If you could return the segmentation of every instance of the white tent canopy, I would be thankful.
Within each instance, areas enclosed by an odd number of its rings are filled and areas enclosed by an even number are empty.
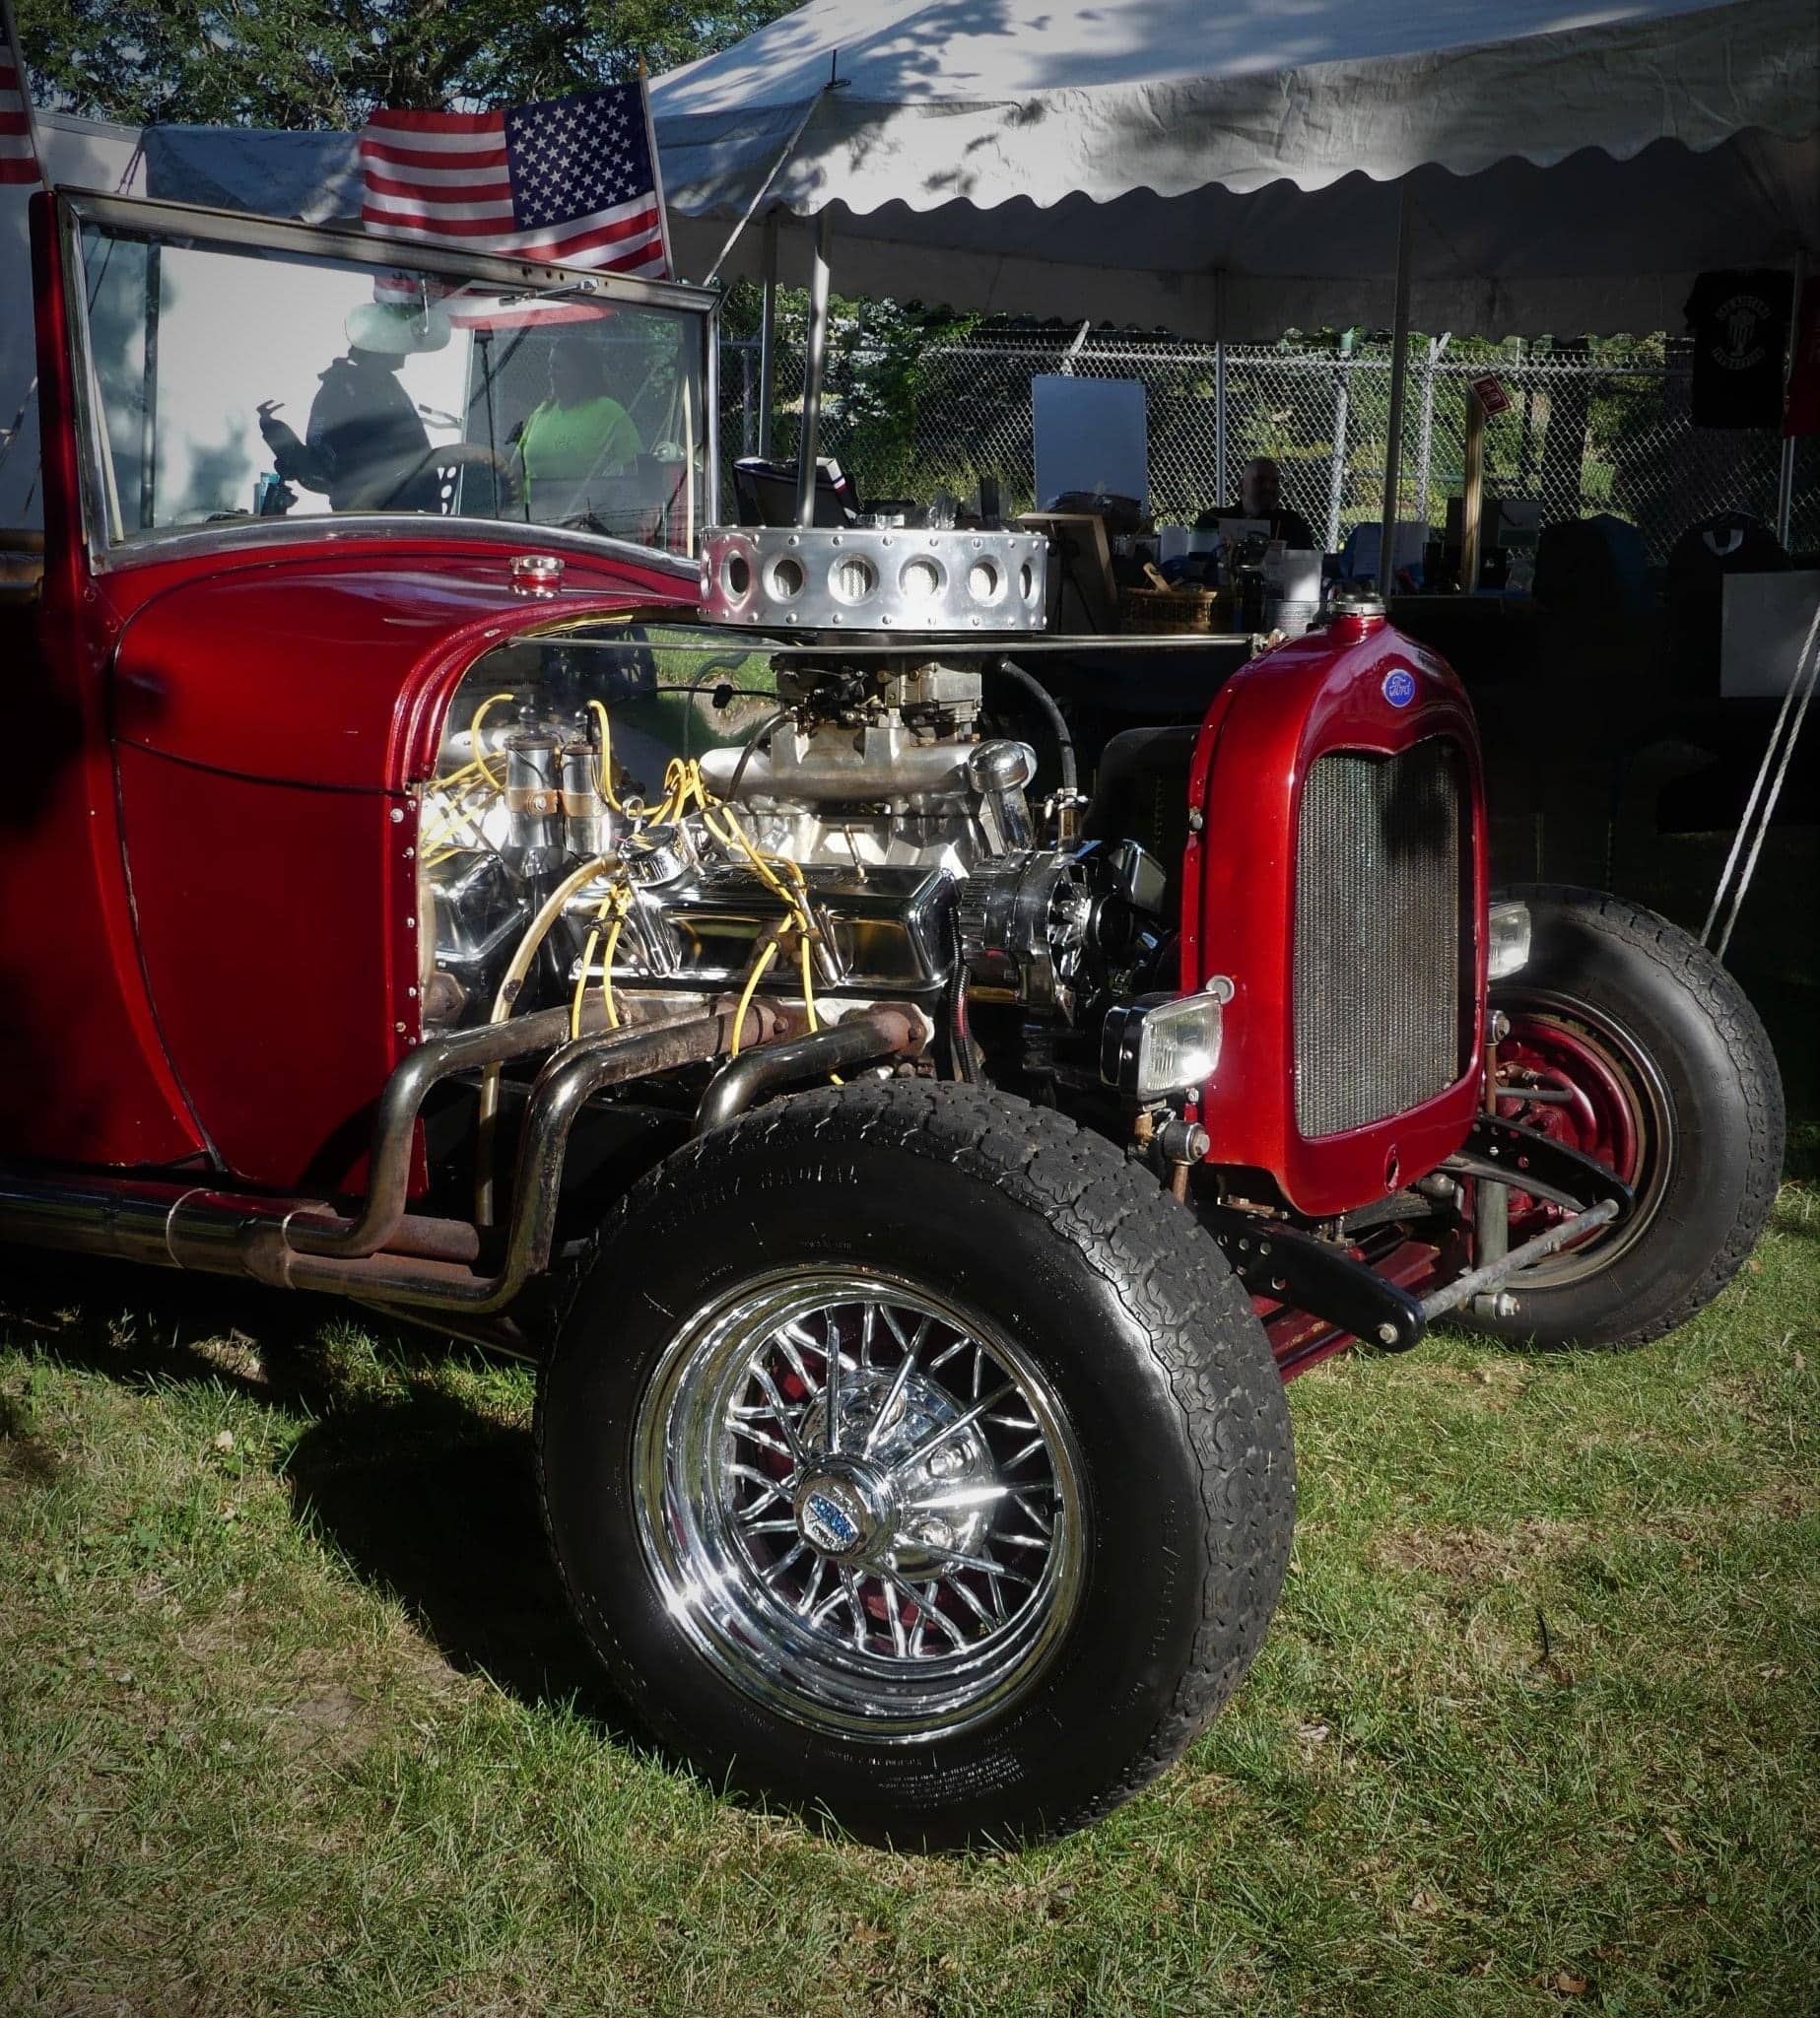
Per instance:
[[[702,271],[776,167],[763,205],[793,221],[832,211],[842,289],[999,310],[1167,326],[1188,336],[1274,337],[1286,327],[1389,320],[1402,181],[1414,202],[1411,312],[1416,325],[1497,334],[1674,328],[1692,277],[1709,266],[1783,262],[1820,240],[1820,73],[1812,0],[1643,0],[1576,7],[1567,0],[874,0],[857,21],[849,0],[816,0],[736,45],[658,80],[651,93],[681,264]],[[725,270],[756,271],[751,234]]]

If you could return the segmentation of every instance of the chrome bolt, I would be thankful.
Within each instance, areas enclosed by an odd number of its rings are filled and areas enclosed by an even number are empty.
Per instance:
[[[1380,1343],[1387,1347],[1395,1345],[1398,1341],[1397,1327],[1388,1320],[1377,1326],[1377,1337]]]
[[[1473,1298],[1471,1304],[1473,1313],[1482,1318],[1511,1318],[1518,1315],[1521,1308],[1518,1299],[1509,1291],[1500,1290],[1494,1293],[1480,1295]]]
[[[405,817],[403,809],[399,807],[392,807],[389,813],[389,818],[392,824],[402,824]]]

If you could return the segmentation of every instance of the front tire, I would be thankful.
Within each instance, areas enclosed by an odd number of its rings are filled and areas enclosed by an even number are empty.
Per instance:
[[[1532,946],[1524,969],[1490,988],[1490,1006],[1510,1019],[1510,1034],[1499,1045],[1500,1115],[1542,1129],[1616,1171],[1635,1190],[1637,1207],[1627,1220],[1514,1276],[1517,1313],[1476,1321],[1513,1342],[1548,1347],[1629,1348],[1651,1340],[1697,1315],[1738,1270],[1764,1229],[1781,1178],[1785,1106],[1779,1070],[1763,1025],[1731,975],[1691,936],[1654,912],[1603,894],[1562,886],[1527,886],[1501,893],[1528,904]],[[1559,1218],[1556,1208],[1513,1191],[1510,1239],[1514,1245]]]
[[[617,1681],[658,1735],[712,1780],[831,1816],[862,1838],[926,1849],[1060,1834],[1112,1808],[1168,1766],[1235,1686],[1254,1655],[1281,1586],[1294,1514],[1288,1410],[1263,1331],[1215,1245],[1152,1180],[1061,1116],[978,1089],[898,1081],[812,1092],[752,1114],[673,1155],[624,1201],[539,1383],[537,1438],[543,1502],[555,1555],[581,1625]]]

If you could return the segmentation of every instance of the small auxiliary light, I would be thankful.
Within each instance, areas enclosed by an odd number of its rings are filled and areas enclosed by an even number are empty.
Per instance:
[[[1142,997],[1110,1012],[1103,1030],[1101,1070],[1103,1079],[1126,1097],[1148,1102],[1170,1093],[1194,1090],[1214,1074],[1221,1054],[1223,1006],[1233,998],[1234,983],[1224,975],[1212,977],[1200,992],[1183,996],[1157,995]]]

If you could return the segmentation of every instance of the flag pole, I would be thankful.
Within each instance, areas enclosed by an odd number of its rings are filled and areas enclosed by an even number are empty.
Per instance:
[[[661,164],[650,103],[647,67],[641,55],[639,62],[639,78],[641,108],[646,130],[647,146],[659,215],[666,279],[673,280],[678,277],[672,249]]]
[[[46,189],[52,186],[50,173],[41,139],[11,0],[0,0],[0,30],[4,35],[4,42],[13,59],[27,127],[27,134],[37,168],[38,178]]]

